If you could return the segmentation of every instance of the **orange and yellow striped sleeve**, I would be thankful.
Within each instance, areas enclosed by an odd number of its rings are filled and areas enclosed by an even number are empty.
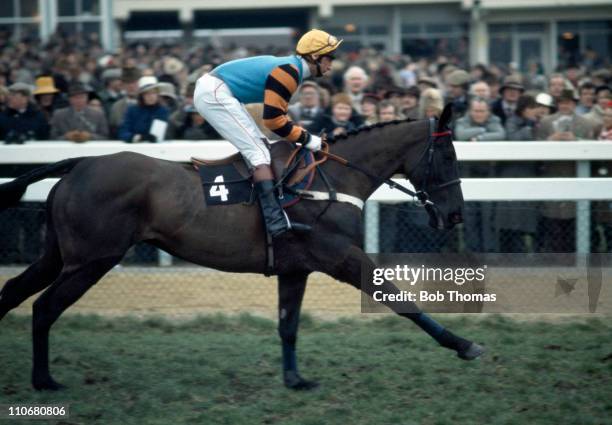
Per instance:
[[[265,126],[279,136],[291,142],[296,142],[304,144],[307,140],[308,134],[304,129],[289,120],[287,115],[289,102],[291,97],[296,90],[299,84],[299,75],[298,70],[294,65],[286,64],[275,68],[269,75],[266,81],[265,87],[264,102],[263,121]]]

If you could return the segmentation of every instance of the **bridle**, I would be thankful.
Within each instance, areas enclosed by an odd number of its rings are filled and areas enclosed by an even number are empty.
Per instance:
[[[425,174],[420,189],[415,192],[389,178],[383,178],[373,174],[357,164],[354,164],[339,156],[323,150],[318,152],[348,167],[359,171],[380,185],[386,184],[391,188],[396,189],[412,197],[417,205],[425,208],[429,215],[431,220],[435,221],[436,226],[439,230],[444,228],[443,216],[436,205],[430,198],[430,194],[451,186],[461,184],[461,180],[458,178],[430,187],[432,172],[434,167],[435,143],[439,138],[451,136],[451,131],[435,132],[436,119],[430,117],[429,121],[428,144],[416,166],[420,165],[426,157],[427,162]]]

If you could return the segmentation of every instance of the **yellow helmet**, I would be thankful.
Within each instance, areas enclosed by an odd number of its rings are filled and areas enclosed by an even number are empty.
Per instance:
[[[303,35],[298,42],[296,50],[299,55],[316,55],[320,56],[328,54],[336,50],[343,40],[339,40],[335,37],[322,30],[313,29]]]

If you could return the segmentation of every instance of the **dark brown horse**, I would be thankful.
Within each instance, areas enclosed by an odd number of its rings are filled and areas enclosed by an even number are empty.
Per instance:
[[[32,382],[34,388],[55,390],[63,387],[51,377],[49,366],[49,330],[58,317],[121,260],[128,249],[137,242],[145,241],[187,261],[229,272],[265,272],[265,233],[258,205],[205,206],[199,174],[190,166],[156,159],[133,153],[123,152],[107,156],[75,158],[42,167],[0,186],[0,210],[18,203],[28,185],[51,175],[64,175],[47,198],[47,238],[44,255],[20,275],[8,281],[0,293],[0,319],[30,296],[46,288],[33,305],[33,359]],[[331,145],[330,152],[362,167],[360,171],[330,160],[321,166],[335,190],[365,201],[382,182],[376,176],[385,179],[397,173],[404,173],[418,189],[428,188],[435,208],[429,208],[433,226],[450,228],[461,221],[463,198],[459,184],[456,156],[449,133],[435,133],[445,130],[451,116],[447,107],[435,128],[429,120],[396,122],[363,130],[338,139]],[[317,270],[361,289],[361,272],[376,267],[362,249],[362,211],[351,203],[304,200],[288,209],[290,217],[313,226],[312,232],[290,234],[278,241],[275,272],[278,276],[279,306],[279,333],[282,340],[284,381],[288,387],[298,389],[312,388],[316,383],[302,379],[298,373],[295,348],[300,309],[308,275]],[[473,359],[483,353],[481,346],[456,336],[417,310],[401,315],[412,320],[443,346],[455,350],[462,359]],[[272,156],[277,157],[287,150],[288,143],[273,144]],[[315,179],[313,190],[326,191],[326,186],[320,177]],[[392,283],[388,282],[380,288],[389,294],[398,290]]]

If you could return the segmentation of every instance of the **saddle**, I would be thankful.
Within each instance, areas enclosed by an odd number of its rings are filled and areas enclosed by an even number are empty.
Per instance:
[[[240,153],[236,153],[226,157],[218,159],[191,158],[192,166],[199,172],[205,194],[205,202],[207,206],[236,204],[237,203],[253,203],[255,198],[251,171]],[[300,198],[296,190],[308,190],[313,182],[316,163],[313,153],[305,148],[296,148],[294,144],[286,141],[280,141],[271,145],[271,166],[277,181],[282,178],[282,184],[277,192],[277,196],[283,208],[287,208],[299,202]]]

